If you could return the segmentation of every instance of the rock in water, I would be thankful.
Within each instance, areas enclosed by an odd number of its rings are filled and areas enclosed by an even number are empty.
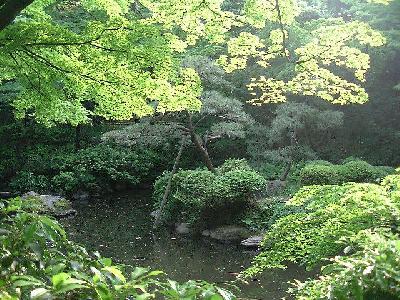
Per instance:
[[[21,199],[28,201],[32,209],[37,211],[41,213],[46,213],[58,217],[67,217],[75,215],[77,212],[72,207],[71,202],[64,198],[60,196],[48,195],[41,195],[35,192],[30,191],[21,196]]]
[[[0,192],[0,199],[9,199],[15,197],[15,195],[14,195],[10,192]]]
[[[175,230],[178,234],[182,234],[182,235],[186,234],[190,234],[191,232],[191,231],[190,227],[188,223],[177,223],[175,226]]]
[[[239,243],[243,246],[251,248],[258,248],[260,246],[263,239],[263,236],[252,236],[248,238],[240,242],[242,243]]]
[[[232,225],[225,225],[227,226],[222,226],[214,229],[208,230],[204,230],[202,233],[203,236],[206,236],[219,241],[226,242],[238,242],[249,237],[252,233],[247,229],[243,227]]]
[[[82,204],[88,204],[89,202],[90,194],[88,192],[79,190],[72,195],[72,199],[73,199]]]

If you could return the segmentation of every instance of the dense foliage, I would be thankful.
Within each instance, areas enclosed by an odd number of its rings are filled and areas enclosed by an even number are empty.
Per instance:
[[[158,175],[157,167],[165,162],[156,152],[149,150],[134,150],[130,148],[104,144],[99,144],[75,152],[75,150],[62,152],[55,154],[50,147],[44,147],[33,149],[25,154],[29,155],[24,159],[26,164],[22,166],[18,174],[12,177],[9,186],[12,191],[22,193],[29,191],[46,192],[50,191],[70,195],[78,191],[85,191],[95,194],[100,194],[113,190],[118,186],[122,188],[134,187],[146,180],[150,180]]]
[[[373,166],[362,160],[356,160],[347,162],[340,165],[335,165],[327,163],[314,162],[305,166],[300,172],[300,178],[301,184],[305,185],[340,184],[348,182],[378,182],[388,175],[394,172],[393,168],[382,166]]]
[[[341,238],[357,234],[360,230],[382,226],[390,226],[396,224],[399,212],[397,198],[393,198],[385,185],[361,183],[350,183],[340,186],[333,185],[323,186],[310,186],[304,187],[292,198],[286,204],[289,208],[293,207],[302,208],[300,212],[293,213],[278,220],[267,233],[263,244],[265,249],[255,260],[255,264],[251,272],[261,270],[266,267],[283,267],[285,261],[301,262],[312,267],[324,258],[338,253],[343,247],[335,242]]]
[[[37,210],[38,206],[33,203],[27,203],[18,197],[7,201],[1,200],[0,205],[1,242],[0,261],[2,271],[0,275],[0,295],[1,299],[100,299],[124,299],[131,296],[137,299],[226,299],[236,299],[227,291],[204,282],[190,281],[182,284],[166,279],[162,271],[152,271],[147,268],[133,267],[112,264],[111,259],[102,257],[97,253],[90,253],[83,247],[72,242],[67,239],[67,234],[57,221],[45,215],[39,214]]]
[[[161,112],[186,109],[199,110],[200,104],[197,98],[201,89],[199,79],[193,69],[181,69],[176,66],[167,37],[163,35],[159,28],[139,21],[129,10],[130,1],[87,1],[59,3],[52,1],[36,0],[23,11],[15,21],[0,31],[1,63],[1,73],[0,82],[16,81],[18,85],[17,97],[12,104],[18,117],[22,118],[33,114],[35,119],[50,126],[56,123],[69,123],[75,125],[89,122],[94,114],[109,119],[130,119],[134,116],[143,116],[154,113],[154,105],[149,105],[153,101],[158,101],[157,110]]]
[[[307,282],[303,284],[299,283],[297,292],[300,299],[328,299],[332,296],[338,299],[345,299],[349,297],[363,297],[371,293],[386,294],[397,296],[396,283],[392,281],[398,269],[396,254],[398,250],[398,237],[397,228],[399,224],[399,175],[390,175],[385,178],[382,184],[351,183],[340,186],[331,185],[323,186],[311,186],[302,188],[286,205],[290,213],[280,218],[276,222],[266,234],[263,243],[263,250],[255,259],[251,268],[245,271],[244,275],[248,276],[256,273],[266,268],[284,268],[287,262],[296,262],[304,264],[309,267],[313,267],[344,251],[343,255],[332,260],[333,263],[323,268],[324,276],[317,280]],[[396,233],[390,234],[391,229]]]
[[[215,173],[203,169],[189,170],[182,170],[176,173],[173,178],[171,192],[163,216],[163,220],[168,224],[173,224],[177,222],[189,223],[193,227],[198,229],[228,224],[238,218],[251,205],[252,199],[256,193],[265,189],[265,179],[255,171],[250,168],[244,160],[229,160],[221,166],[217,168]],[[154,188],[154,199],[156,203],[160,203],[170,174],[167,172],[160,177],[155,183]]]
[[[346,254],[353,253],[349,256],[343,255],[331,259],[331,264],[322,268],[322,274],[318,279],[308,281],[304,283],[298,283],[294,292],[299,300],[308,299],[325,299],[329,298],[340,299],[398,299],[400,291],[399,288],[399,276],[400,272],[399,263],[399,236],[390,232],[389,230],[377,229],[373,230],[364,230],[359,232],[355,237],[347,238],[341,240],[346,247]]]

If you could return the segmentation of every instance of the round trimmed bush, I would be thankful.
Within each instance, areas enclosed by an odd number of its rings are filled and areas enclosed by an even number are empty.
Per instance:
[[[173,224],[179,222],[189,223],[195,229],[210,228],[231,223],[244,213],[251,204],[253,195],[265,188],[266,182],[264,178],[255,171],[248,167],[242,169],[238,168],[228,171],[229,166],[223,166],[224,173],[217,169],[215,174],[205,169],[187,170],[182,170],[176,173],[172,181],[171,191],[162,217],[165,224]],[[170,173],[166,172],[156,180],[154,187],[154,192],[153,196],[158,208],[163,196],[168,180]],[[228,164],[232,164],[231,160]]]
[[[368,182],[375,181],[374,174],[374,167],[368,163],[364,161],[359,160],[356,160],[345,163],[342,167],[341,172],[344,180],[348,182]]]
[[[390,167],[380,166],[373,166],[366,162],[358,159],[354,159],[342,165],[325,164],[327,163],[320,164],[316,162],[312,162],[306,165],[300,172],[300,180],[301,184],[306,185],[342,184],[348,182],[377,182],[379,181],[388,175],[394,172],[394,169]]]
[[[301,184],[306,185],[314,185],[335,184],[340,183],[342,179],[337,167],[333,165],[332,166],[324,165],[313,164],[307,165],[300,171],[300,180]]]

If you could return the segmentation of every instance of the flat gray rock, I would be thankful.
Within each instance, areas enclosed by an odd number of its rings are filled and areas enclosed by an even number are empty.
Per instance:
[[[190,234],[191,232],[191,231],[190,227],[188,223],[177,223],[175,226],[175,231],[179,234],[185,235],[186,234]]]
[[[242,240],[240,244],[243,246],[251,248],[256,248],[260,246],[263,239],[263,236],[252,236],[244,240]]]
[[[28,192],[21,196],[21,200],[22,199],[26,201],[30,201],[32,205],[32,208],[41,213],[47,213],[54,216],[59,217],[67,217],[75,215],[77,212],[72,207],[71,202],[64,198],[60,196],[50,195],[41,195],[35,192],[31,191],[32,192]]]
[[[202,233],[203,236],[209,237],[216,240],[226,242],[238,242],[249,237],[252,233],[247,229],[246,228],[234,225],[225,225],[227,226],[222,226],[217,228],[208,230],[204,230]]]

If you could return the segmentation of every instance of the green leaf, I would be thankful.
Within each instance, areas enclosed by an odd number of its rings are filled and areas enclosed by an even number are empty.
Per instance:
[[[136,267],[131,274],[131,279],[135,280],[144,275],[149,271],[149,268]]]
[[[50,294],[48,290],[44,288],[39,288],[32,290],[30,294],[31,299],[34,300],[48,299],[48,297]]]
[[[43,282],[36,278],[32,276],[26,275],[20,275],[18,276],[12,276],[11,279],[13,283],[13,286],[17,287],[32,286],[36,286],[45,285]]]
[[[127,282],[126,281],[125,277],[119,269],[113,266],[109,267],[105,267],[101,269],[104,270],[112,274],[119,280],[123,282]]]
[[[58,289],[56,290],[56,294],[63,294],[70,291],[78,289],[85,289],[90,287],[86,286],[84,281],[77,280],[73,279],[71,279],[66,282],[64,282],[62,286]]]
[[[100,261],[99,262],[105,266],[106,267],[110,267],[112,265],[112,261],[111,258],[102,258],[98,260]]]
[[[97,284],[95,287],[96,292],[99,297],[100,300],[114,300],[112,296],[112,294],[108,287],[105,284],[101,283],[102,284]]]
[[[53,287],[56,289],[58,289],[66,280],[70,278],[70,275],[66,273],[58,273],[60,274],[53,275],[52,278]]]

